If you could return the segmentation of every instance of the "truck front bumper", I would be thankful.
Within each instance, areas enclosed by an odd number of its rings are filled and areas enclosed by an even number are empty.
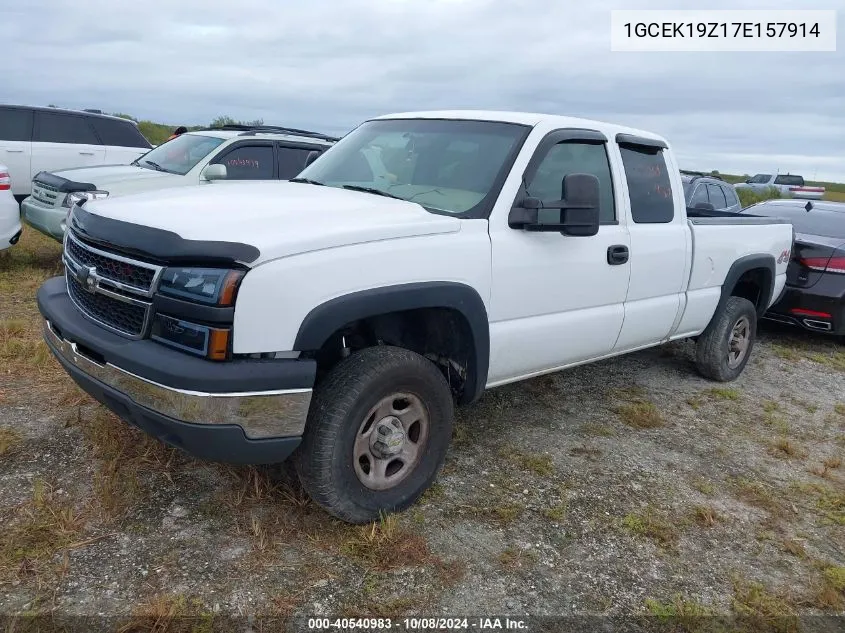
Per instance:
[[[63,240],[64,233],[66,228],[65,223],[68,209],[61,207],[50,207],[37,203],[31,195],[23,200],[20,206],[22,220],[37,230],[59,241]]]
[[[129,340],[107,331],[87,319],[71,302],[62,277],[47,281],[38,291],[38,306],[44,318],[44,338],[49,348],[63,367],[80,387],[123,419],[170,445],[203,459],[235,463],[277,463],[287,458],[299,445],[307,417],[316,367],[311,360],[242,360],[218,363],[190,356],[149,340]]]

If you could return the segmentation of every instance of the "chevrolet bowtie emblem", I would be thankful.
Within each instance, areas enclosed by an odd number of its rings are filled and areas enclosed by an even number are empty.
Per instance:
[[[87,291],[92,293],[96,291],[99,281],[99,277],[94,266],[81,266],[77,268],[75,276],[80,285]]]

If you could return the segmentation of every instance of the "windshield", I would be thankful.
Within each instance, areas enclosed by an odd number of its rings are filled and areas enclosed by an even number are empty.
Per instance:
[[[175,174],[184,175],[194,167],[205,157],[222,143],[223,139],[204,135],[185,133],[155,148],[138,158],[133,164],[146,168]]]
[[[771,175],[763,174],[758,174],[749,179],[747,182],[753,184],[763,184],[768,183],[771,178]]]
[[[508,123],[458,120],[393,119],[366,122],[350,133],[299,175],[299,179],[335,187],[374,189],[381,193],[418,203],[430,211],[454,214],[471,213],[482,207],[484,200],[491,194],[500,175],[508,169],[516,151],[529,130],[526,126]]]

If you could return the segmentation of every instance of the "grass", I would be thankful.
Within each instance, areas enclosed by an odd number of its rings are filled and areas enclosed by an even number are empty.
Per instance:
[[[533,566],[537,561],[538,557],[537,554],[529,550],[509,546],[498,556],[498,560],[501,565],[508,570],[517,569]]]
[[[792,633],[800,630],[796,614],[792,601],[785,597],[770,592],[763,584],[735,577],[733,584],[733,592],[732,607],[734,612],[738,617],[739,623],[748,627],[740,630],[771,631],[778,633]]]
[[[781,359],[793,362],[801,361],[804,357],[801,351],[793,346],[789,346],[780,344],[771,344],[769,347],[773,353]]]
[[[519,449],[512,445],[508,445],[499,450],[499,456],[508,461],[522,470],[526,470],[538,476],[544,477],[548,477],[554,474],[554,468],[552,458],[549,454],[543,453],[527,453]]]
[[[698,524],[704,527],[712,527],[725,519],[712,506],[698,505],[693,508],[692,515],[693,520]]]
[[[17,451],[22,443],[22,435],[17,430],[6,427],[0,427],[0,457]]]
[[[728,400],[735,401],[740,398],[741,394],[739,390],[731,388],[713,388],[705,392],[714,399],[721,400]]]
[[[623,527],[637,535],[648,537],[665,547],[670,547],[675,545],[679,537],[679,531],[677,525],[665,515],[660,513],[654,508],[649,505],[645,510],[628,514],[622,520]]]
[[[832,350],[825,353],[819,352],[808,354],[807,358],[812,361],[838,371],[845,371],[845,352],[837,350]]]
[[[381,521],[347,530],[347,534],[340,547],[342,553],[363,567],[377,571],[386,571],[431,563],[433,559],[426,540],[421,536],[401,528],[395,515],[385,516]]]
[[[660,412],[654,403],[643,398],[637,398],[633,400],[617,407],[616,412],[624,423],[636,429],[649,429],[658,428],[665,425]]]
[[[773,441],[768,452],[777,457],[786,458],[796,458],[800,459],[806,456],[806,451],[801,447],[787,438],[788,437],[780,437]]]
[[[710,496],[715,492],[715,485],[711,482],[705,479],[699,478],[692,483],[692,487],[703,494]]]
[[[714,609],[693,598],[688,598],[676,593],[669,601],[661,601],[649,598],[645,600],[645,607],[649,615],[656,617],[659,621],[672,624],[672,630],[686,632],[701,631],[705,619],[712,620],[713,616],[717,615]]]
[[[543,516],[551,521],[561,523],[565,520],[568,506],[566,502],[560,502],[543,510]]]
[[[773,490],[761,483],[742,478],[733,481],[733,486],[736,496],[743,501],[767,512],[774,517],[781,517],[785,515],[786,510],[779,495]]]
[[[11,516],[4,520],[3,537],[0,541],[0,579],[6,580],[30,576],[38,578],[52,571],[51,565],[56,554],[80,541],[86,522],[85,509],[79,509],[68,499],[55,493],[53,487],[41,480],[35,480],[31,498],[13,509]]]
[[[206,609],[199,598],[189,598],[182,594],[156,594],[145,602],[132,609],[131,619],[117,630],[121,633],[138,633],[142,632],[159,633],[209,633],[214,630],[214,614]]]

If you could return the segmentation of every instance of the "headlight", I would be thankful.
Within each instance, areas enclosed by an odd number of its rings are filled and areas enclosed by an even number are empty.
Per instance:
[[[162,294],[218,306],[233,306],[237,288],[244,274],[242,271],[224,269],[171,267],[164,270],[159,286],[159,292]]]
[[[231,329],[227,328],[214,328],[193,323],[158,313],[153,320],[151,338],[162,343],[211,360],[226,360],[229,356],[229,349]]]
[[[71,208],[78,203],[89,200],[94,200],[107,198],[109,195],[109,191],[96,190],[94,191],[88,191],[72,192],[67,194],[62,204],[62,207]]]

